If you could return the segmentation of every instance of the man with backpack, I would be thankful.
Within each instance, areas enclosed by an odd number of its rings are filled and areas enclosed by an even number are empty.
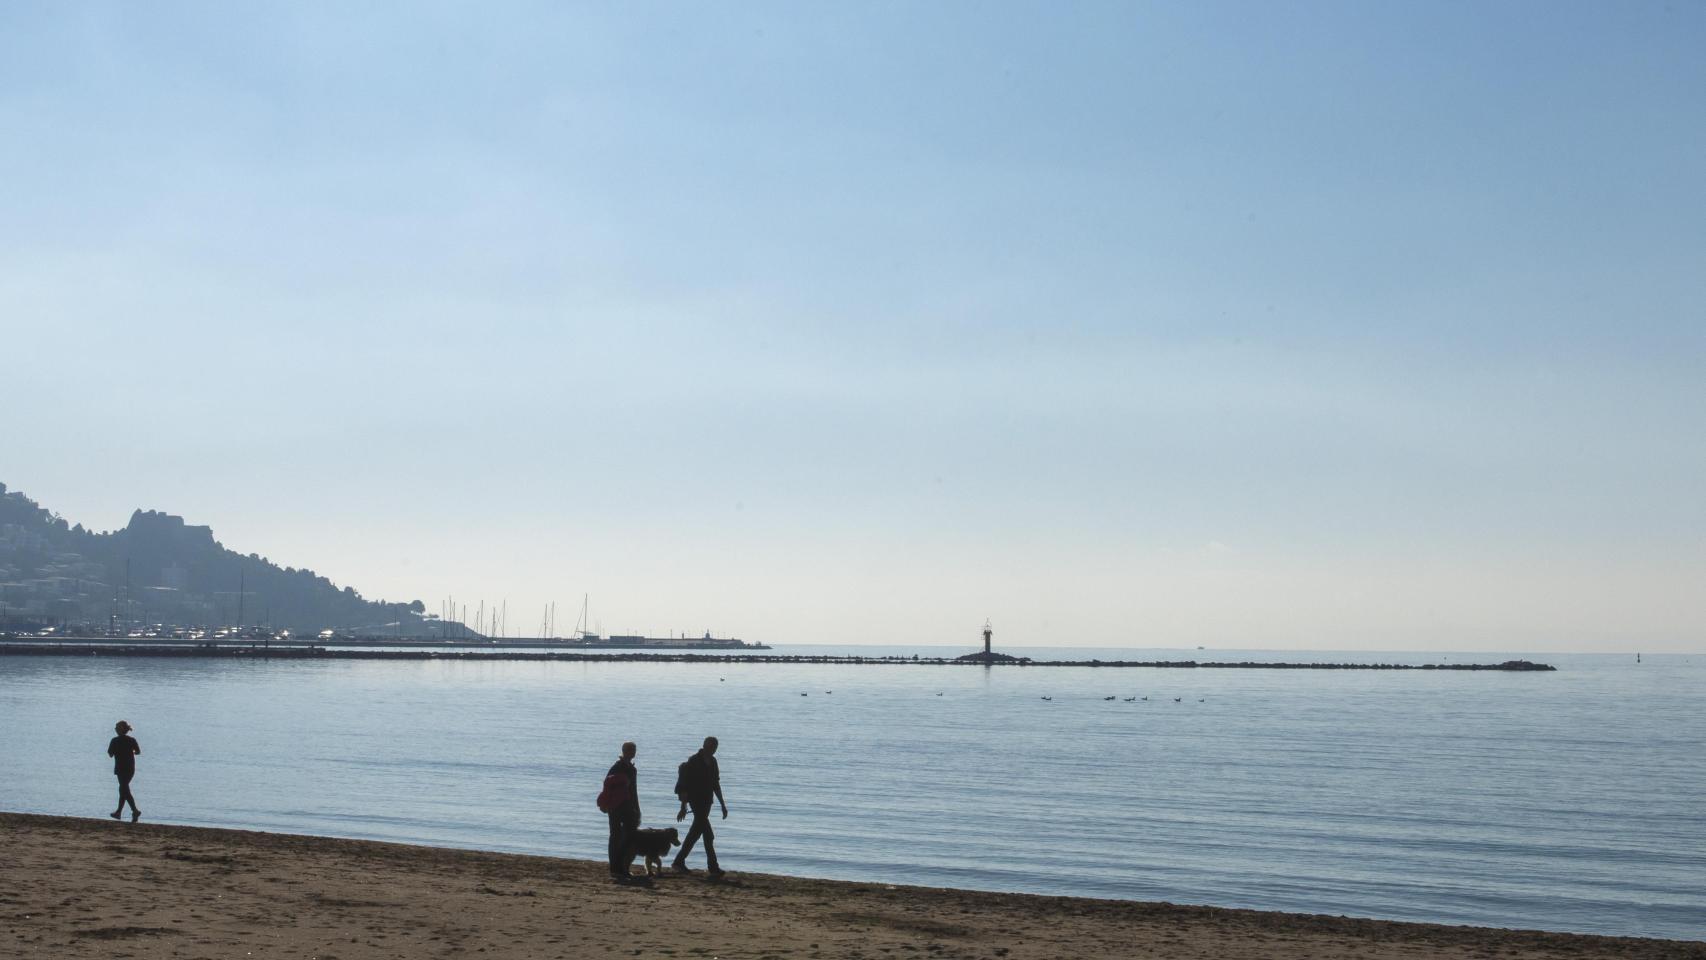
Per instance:
[[[633,763],[637,750],[636,744],[632,741],[623,743],[620,756],[607,773],[598,801],[599,808],[608,814],[609,822],[609,870],[614,881],[621,883],[634,882],[629,872],[633,856],[634,835],[642,820],[637,789],[637,771]]]
[[[721,808],[722,818],[727,819],[728,811],[720,786],[720,773],[714,756],[718,746],[717,737],[709,736],[704,741],[702,749],[678,766],[678,778],[675,791],[681,803],[677,818],[678,822],[684,819],[690,806],[693,814],[692,824],[672,864],[673,869],[680,873],[690,873],[686,858],[696,842],[703,837],[707,876],[714,879],[722,876],[714,848],[714,835],[709,816],[713,795]]]

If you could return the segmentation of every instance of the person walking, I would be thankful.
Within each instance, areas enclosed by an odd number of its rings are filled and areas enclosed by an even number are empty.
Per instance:
[[[723,820],[728,817],[728,810],[720,785],[720,773],[715,756],[718,746],[717,737],[709,736],[704,739],[702,748],[679,766],[676,791],[681,803],[677,818],[678,823],[684,819],[690,807],[693,814],[693,822],[671,866],[676,872],[691,873],[685,861],[696,842],[702,839],[707,863],[706,872],[708,877],[717,878],[722,876],[714,847],[714,834],[709,815],[713,796],[720,806]]]
[[[119,820],[126,804],[130,806],[132,823],[140,819],[140,813],[129,786],[135,774],[136,758],[141,752],[138,742],[129,735],[131,727],[126,721],[120,720],[115,725],[115,736],[110,740],[106,755],[114,759],[114,771],[119,783],[119,805],[110,815],[114,820]]]
[[[637,787],[637,770],[633,762],[637,752],[637,745],[632,741],[623,743],[620,756],[607,773],[606,790],[615,785],[611,778],[616,777],[626,782],[626,794],[606,812],[609,819],[609,870],[613,880],[622,883],[634,882],[629,870],[633,857],[634,832],[640,827],[641,815]]]

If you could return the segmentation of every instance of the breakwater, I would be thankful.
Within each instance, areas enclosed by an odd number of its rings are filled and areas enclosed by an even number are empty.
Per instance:
[[[1171,661],[1001,659],[925,657],[822,655],[738,655],[714,653],[591,653],[571,651],[456,649],[415,650],[339,649],[308,645],[189,645],[157,644],[135,645],[62,642],[0,643],[0,655],[286,659],[544,661],[800,664],[895,666],[997,666],[1011,668],[1075,667],[1080,668],[1366,670],[1491,671],[1524,672],[1555,671],[1555,666],[1523,660],[1513,660],[1495,664],[1455,664],[1337,663],[1175,660]]]

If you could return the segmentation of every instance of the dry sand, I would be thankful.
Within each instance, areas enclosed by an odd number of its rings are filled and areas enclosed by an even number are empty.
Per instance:
[[[648,888],[612,885],[602,863],[299,836],[0,813],[0,958],[300,958],[306,960],[393,958],[838,958],[889,960],[1072,958],[1501,958],[1706,958],[1706,943],[1595,937],[1153,904],[846,883],[731,872],[720,883],[694,877],[664,877]]]

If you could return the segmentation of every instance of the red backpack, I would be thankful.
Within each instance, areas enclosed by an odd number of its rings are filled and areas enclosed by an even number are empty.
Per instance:
[[[601,791],[596,800],[598,809],[603,812],[610,813],[624,806],[631,797],[631,788],[629,779],[619,772],[612,772],[604,779]]]

